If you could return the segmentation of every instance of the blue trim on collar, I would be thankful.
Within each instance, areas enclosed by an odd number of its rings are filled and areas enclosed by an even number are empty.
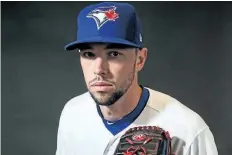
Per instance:
[[[132,123],[133,123],[136,118],[140,115],[147,103],[149,96],[150,96],[149,93],[148,89],[145,88],[141,86],[142,88],[142,93],[138,104],[134,110],[127,115],[125,116],[121,119],[115,122],[112,122],[105,120],[101,112],[99,105],[97,105],[97,110],[100,117],[101,117],[104,124],[107,129],[114,135],[115,135],[126,128],[127,127]]]

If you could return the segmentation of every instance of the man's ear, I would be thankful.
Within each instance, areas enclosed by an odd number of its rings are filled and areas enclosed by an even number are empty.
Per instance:
[[[143,69],[141,68],[143,68],[147,58],[147,48],[143,48],[140,50],[138,50],[136,64],[136,70],[139,71]]]

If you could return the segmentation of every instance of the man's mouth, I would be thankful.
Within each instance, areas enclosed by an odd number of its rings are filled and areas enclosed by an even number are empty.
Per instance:
[[[95,83],[90,86],[94,89],[92,90],[99,91],[108,91],[113,89],[113,85],[109,83],[105,82],[97,82]]]
[[[105,82],[97,82],[92,85],[94,86],[111,86],[113,85]]]

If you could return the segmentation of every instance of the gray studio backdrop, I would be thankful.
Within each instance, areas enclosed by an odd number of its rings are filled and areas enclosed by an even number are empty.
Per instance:
[[[85,84],[79,62],[79,56],[77,52],[64,52],[63,46],[76,38],[76,16],[79,10],[91,2],[1,2],[2,17],[1,35],[2,59],[2,122],[2,155],[55,155],[57,127],[61,111],[64,105],[69,99],[86,91]],[[213,132],[220,155],[230,155],[232,151],[231,139],[232,123],[232,92],[232,2],[131,2],[135,7],[141,19],[144,32],[144,45],[149,48],[146,66],[139,76],[141,84],[166,93],[176,98],[202,116]]]

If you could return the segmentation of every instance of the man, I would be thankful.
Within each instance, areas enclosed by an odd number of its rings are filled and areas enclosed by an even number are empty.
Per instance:
[[[207,125],[199,115],[182,104],[177,100],[163,93],[153,90],[138,83],[138,72],[143,69],[147,56],[147,49],[142,46],[142,36],[141,25],[133,7],[126,3],[104,2],[97,4],[88,6],[82,10],[78,16],[78,25],[77,40],[69,44],[64,48],[67,50],[73,50],[78,49],[80,53],[80,60],[88,92],[73,98],[65,105],[60,118],[57,141],[57,148],[56,155],[113,155],[117,146],[120,138],[128,129],[138,126],[158,126],[169,132],[172,139],[172,152],[176,155],[218,155],[217,150],[212,133]]]

